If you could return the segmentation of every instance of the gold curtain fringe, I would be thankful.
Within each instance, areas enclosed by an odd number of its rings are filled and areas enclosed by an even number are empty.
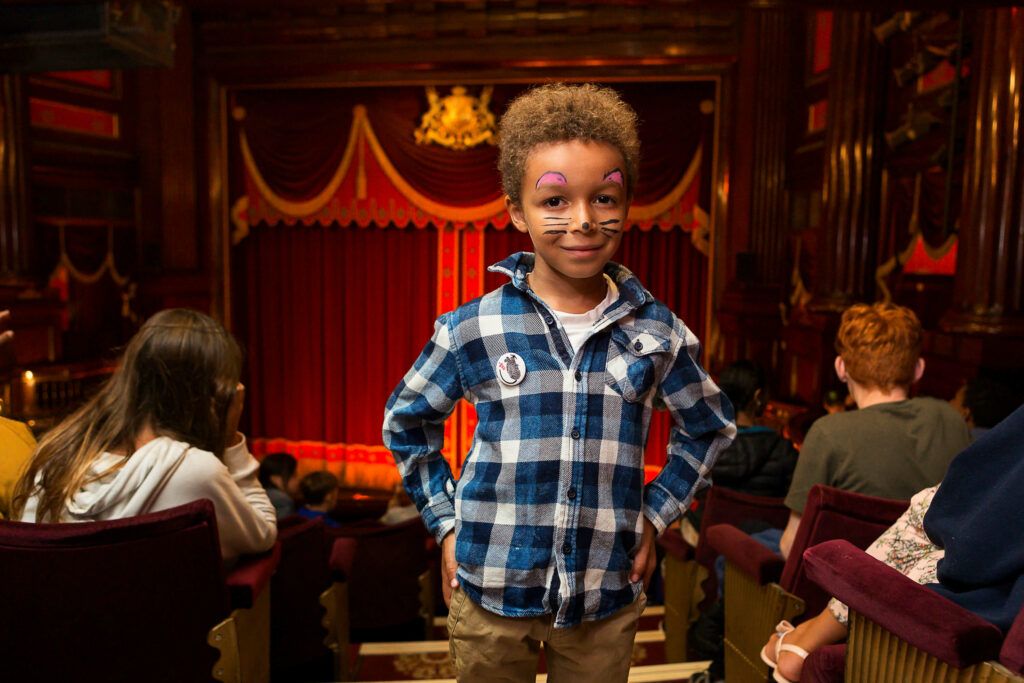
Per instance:
[[[288,200],[274,192],[261,173],[254,159],[244,130],[240,132],[240,145],[244,164],[258,191],[268,204],[283,215],[297,219],[307,218],[323,210],[335,195],[347,175],[355,153],[359,153],[359,165],[357,179],[357,198],[364,199],[366,194],[366,180],[364,162],[364,143],[368,147],[387,178],[410,203],[425,213],[457,223],[470,223],[488,219],[501,215],[505,208],[503,196],[487,203],[470,207],[448,205],[434,200],[419,192],[403,178],[386,154],[370,122],[365,105],[356,105],[353,109],[353,118],[346,148],[341,163],[325,187],[314,197],[301,201]],[[653,204],[631,206],[628,220],[633,222],[655,220],[678,204],[700,170],[703,149],[699,146],[684,175],[672,190]],[[232,241],[236,244],[248,233],[238,228]]]
[[[125,287],[129,283],[129,278],[120,274],[117,269],[113,252],[113,228],[108,226],[107,239],[107,249],[104,259],[97,270],[91,273],[86,273],[78,269],[73,263],[67,252],[65,244],[65,232],[64,225],[58,226],[60,259],[57,267],[64,267],[72,278],[76,281],[85,284],[94,284],[100,280],[104,274],[109,272],[110,276],[114,283],[121,287]]]

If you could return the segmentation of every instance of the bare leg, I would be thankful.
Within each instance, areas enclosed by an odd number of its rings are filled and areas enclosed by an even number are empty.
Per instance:
[[[823,646],[840,642],[848,636],[848,629],[833,616],[827,606],[820,614],[796,627],[794,631],[785,636],[784,643],[799,646],[810,653]],[[800,679],[804,660],[794,653],[784,651],[780,654],[777,669],[780,674],[789,680],[796,681]],[[773,633],[768,642],[766,650],[770,657],[774,655],[777,638]]]

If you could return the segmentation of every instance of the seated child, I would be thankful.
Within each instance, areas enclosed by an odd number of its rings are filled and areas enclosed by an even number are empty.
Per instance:
[[[835,372],[846,385],[858,409],[824,416],[812,425],[802,446],[786,502],[792,513],[779,543],[782,556],[788,557],[810,489],[817,483],[876,497],[907,500],[918,491],[941,482],[951,460],[970,443],[968,431],[963,419],[945,401],[924,397],[910,398],[910,388],[924,374],[925,362],[920,356],[922,332],[919,321],[911,309],[891,304],[854,304],[843,313],[836,340]]]
[[[295,513],[295,502],[293,496],[297,491],[297,480],[294,475],[297,467],[297,460],[291,455],[284,452],[267,454],[260,463],[259,476],[260,483],[266,489],[268,497],[274,506],[276,514],[278,520]]]
[[[326,471],[316,471],[304,476],[299,485],[300,490],[305,504],[298,509],[297,514],[309,519],[321,519],[327,527],[337,528],[342,525],[328,514],[336,508],[339,493],[338,488],[339,483],[337,477]]]
[[[719,375],[719,386],[728,397],[736,410],[737,436],[730,446],[722,451],[712,471],[713,485],[754,495],[781,498],[787,494],[797,459],[797,451],[791,442],[772,428],[755,424],[762,415],[767,401],[767,382],[764,372],[752,361],[740,360],[726,367]],[[686,512],[686,521],[695,533],[700,527],[705,495],[703,490],[697,497],[702,506]]]
[[[386,525],[393,525],[402,523],[420,516],[417,508],[402,485],[400,483],[395,485],[393,496],[389,500],[387,509],[384,515],[379,518],[379,522]]]
[[[205,498],[214,503],[222,555],[229,562],[240,554],[262,552],[273,546],[277,533],[275,511],[257,477],[258,463],[248,451],[244,436],[237,431],[244,400],[244,388],[239,382],[243,358],[237,343],[219,323],[204,314],[185,309],[168,309],[151,316],[130,341],[116,370],[92,399],[44,435],[15,489],[12,516],[25,522],[68,522],[118,519],[166,509]]]
[[[1016,410],[1024,401],[1024,392],[1021,388],[1024,384],[1019,372],[981,368],[976,375],[961,386],[950,404],[962,414],[969,428],[972,440],[977,439]]]

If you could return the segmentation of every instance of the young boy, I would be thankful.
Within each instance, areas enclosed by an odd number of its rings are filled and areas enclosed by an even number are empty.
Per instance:
[[[644,589],[655,564],[654,539],[685,510],[697,490],[705,486],[716,455],[735,435],[731,406],[698,363],[699,342],[686,326],[650,295],[627,269],[610,262],[620,242],[636,181],[639,146],[635,113],[610,89],[555,84],[533,89],[512,103],[501,121],[500,167],[506,204],[515,228],[530,235],[536,252],[515,254],[490,269],[510,277],[512,282],[439,318],[429,344],[388,400],[383,439],[393,453],[406,487],[441,546],[451,652],[460,681],[534,680],[541,641],[551,681],[626,681]],[[475,404],[479,423],[457,485],[441,453],[444,420],[463,397]],[[652,483],[644,487],[643,451],[654,401],[664,402],[675,419],[666,466]]]
[[[780,549],[784,557],[789,555],[811,486],[819,483],[872,496],[895,499],[910,499],[914,494],[941,481],[953,457],[969,445],[969,434],[963,419],[947,402],[927,397],[909,398],[910,388],[924,374],[925,362],[920,356],[922,332],[920,322],[911,309],[891,304],[854,304],[842,314],[836,341],[835,372],[846,385],[858,410],[824,416],[812,425],[803,444],[785,504],[791,509],[790,519],[780,539]]]
[[[310,519],[322,519],[327,527],[336,528],[342,526],[328,515],[336,507],[338,499],[338,479],[331,473],[324,471],[315,471],[306,475],[300,482],[299,487],[305,502],[303,506],[298,509],[297,514]]]

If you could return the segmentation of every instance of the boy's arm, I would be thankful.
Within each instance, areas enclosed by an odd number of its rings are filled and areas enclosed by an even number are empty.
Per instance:
[[[434,333],[417,360],[393,392],[387,404],[383,428],[384,444],[393,454],[405,488],[417,506],[429,531],[434,535],[439,543],[455,527],[454,482],[450,468],[441,454],[445,421],[465,393],[452,343],[446,314],[436,321]]]
[[[674,423],[667,450],[667,462],[658,475],[645,489],[644,514],[654,525],[658,534],[683,513],[697,491],[709,485],[707,477],[719,453],[731,443],[736,433],[732,405],[699,364],[700,342],[682,323],[678,323],[679,340],[674,350],[673,363],[658,387],[658,396],[672,415]]]

